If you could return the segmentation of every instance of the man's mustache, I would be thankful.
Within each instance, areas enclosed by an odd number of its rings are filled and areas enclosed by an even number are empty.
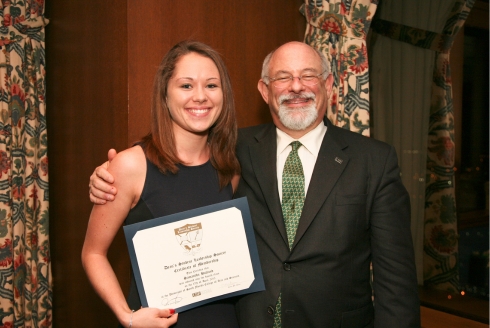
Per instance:
[[[281,95],[279,98],[279,103],[282,104],[287,101],[293,100],[296,99],[300,99],[311,100],[315,101],[316,99],[316,97],[314,93],[308,92],[304,92],[306,93],[297,94],[293,94]]]

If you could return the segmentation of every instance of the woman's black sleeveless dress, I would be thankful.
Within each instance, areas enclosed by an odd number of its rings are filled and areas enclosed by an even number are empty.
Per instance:
[[[126,225],[180,212],[225,201],[231,200],[233,195],[231,184],[220,190],[217,171],[210,162],[197,166],[189,166],[179,165],[179,170],[177,174],[162,174],[155,165],[147,160],[147,172],[144,187],[139,201],[135,207],[131,209],[125,221]],[[211,303],[180,313],[177,324],[171,327],[181,328],[230,327],[238,327],[233,298]],[[136,310],[140,308],[141,304],[134,277],[131,271],[131,282],[127,302],[131,309]]]

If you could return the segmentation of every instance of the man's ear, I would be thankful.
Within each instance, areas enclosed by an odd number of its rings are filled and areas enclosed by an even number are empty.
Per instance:
[[[325,88],[327,92],[327,97],[329,98],[331,95],[331,91],[332,93],[334,79],[333,74],[329,74],[329,75],[325,81]]]
[[[268,85],[261,79],[260,79],[257,86],[259,91],[261,94],[264,100],[268,105],[269,103],[269,94]]]

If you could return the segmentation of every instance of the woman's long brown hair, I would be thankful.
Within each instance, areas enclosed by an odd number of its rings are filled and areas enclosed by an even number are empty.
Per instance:
[[[237,127],[235,113],[234,98],[228,72],[222,59],[216,51],[207,45],[196,41],[182,41],[175,45],[165,56],[160,64],[154,80],[151,109],[151,132],[140,141],[148,159],[160,169],[164,174],[170,172],[175,174],[178,170],[177,164],[186,164],[178,157],[174,138],[172,121],[166,100],[168,83],[173,74],[177,63],[182,56],[191,53],[196,53],[212,60],[217,67],[220,75],[223,97],[223,108],[215,124],[209,129],[208,140],[210,151],[210,159],[213,167],[217,169],[221,188],[229,184],[234,175],[240,173],[240,166],[235,154],[235,149],[237,137]]]

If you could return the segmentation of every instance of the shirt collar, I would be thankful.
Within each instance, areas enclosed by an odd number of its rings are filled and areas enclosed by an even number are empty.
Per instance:
[[[305,148],[309,152],[316,157],[318,155],[324,136],[327,130],[327,126],[326,126],[323,121],[319,124],[312,130],[300,138],[299,139],[295,139],[288,135],[288,134],[277,128],[276,129],[277,150],[277,154],[279,154],[286,150],[290,143],[296,140],[300,141]]]

